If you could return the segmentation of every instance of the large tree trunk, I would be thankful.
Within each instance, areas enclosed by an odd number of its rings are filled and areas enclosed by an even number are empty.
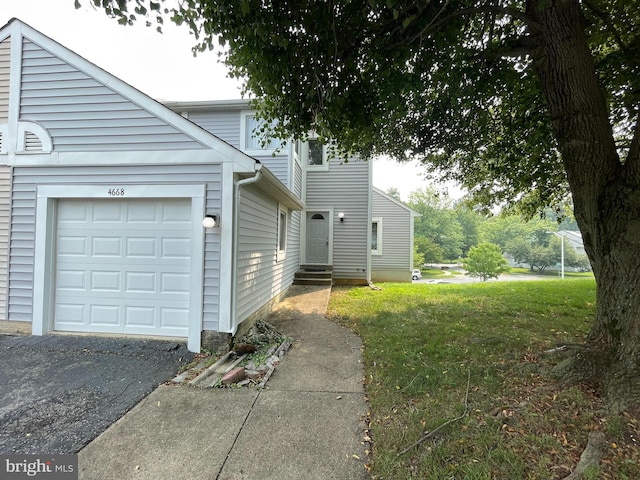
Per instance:
[[[582,379],[598,380],[606,388],[611,407],[622,409],[640,404],[640,188],[637,153],[632,151],[623,163],[617,152],[604,95],[599,83],[585,34],[582,14],[578,0],[527,0],[527,13],[539,23],[531,32],[538,46],[534,56],[535,66],[549,111],[573,196],[575,215],[583,235],[585,248],[592,264],[597,284],[597,307],[596,318],[585,349],[576,355],[566,373],[581,374]]]

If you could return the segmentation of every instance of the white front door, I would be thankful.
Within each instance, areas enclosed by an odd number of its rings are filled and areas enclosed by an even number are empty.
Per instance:
[[[136,334],[187,337],[189,329],[191,229],[191,200],[182,198],[160,199],[62,199],[58,200],[55,256],[54,329],[64,331]]]
[[[315,264],[328,264],[329,260],[329,223],[330,215],[328,211],[323,211],[319,212],[307,212],[306,225],[307,238],[306,243],[306,263]]]

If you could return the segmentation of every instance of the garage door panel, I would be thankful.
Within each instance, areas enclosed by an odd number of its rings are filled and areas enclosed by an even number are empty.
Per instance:
[[[160,309],[161,320],[161,324],[163,328],[182,328],[188,321],[188,313],[185,309],[165,308]]]
[[[84,292],[87,288],[87,284],[86,280],[87,276],[87,272],[83,270],[59,270],[57,277],[57,288],[61,290],[79,290]]]
[[[117,202],[113,202],[93,203],[92,213],[91,217],[92,223],[124,223],[124,210],[125,204]]]
[[[86,237],[70,236],[60,236],[57,243],[58,247],[58,256],[76,256],[85,257],[90,249],[87,248],[88,240]]]
[[[105,326],[118,327],[121,322],[120,315],[121,307],[118,305],[109,305],[91,304],[87,310],[89,314],[89,324],[97,326]]]
[[[163,238],[162,243],[161,258],[166,259],[172,258],[183,259],[190,257],[190,250],[191,248],[190,239],[186,238],[178,238],[174,237],[172,238]]]
[[[55,328],[59,330],[157,335],[187,336],[189,320],[189,299],[191,243],[190,234],[190,200],[60,200],[58,207],[55,307]]]
[[[84,327],[85,323],[85,305],[71,304],[60,303],[56,305],[55,315],[60,325],[64,325],[69,327],[78,326]]]
[[[160,276],[161,281],[160,286],[160,293],[165,294],[176,294],[189,295],[188,285],[189,286],[189,274],[167,273],[162,273]]]
[[[122,257],[122,238],[113,236],[106,237],[104,236],[94,236],[90,238],[92,247],[90,252],[91,256],[118,257]]]
[[[147,272],[125,272],[125,291],[129,293],[156,293],[156,274]]]
[[[121,290],[121,272],[117,271],[104,271],[94,270],[90,272],[90,275],[91,280],[89,286],[89,291],[102,292],[114,292],[119,293]]]
[[[143,237],[127,237],[126,242],[126,250],[125,255],[127,258],[132,257],[140,257],[157,258],[158,254],[158,250],[157,246],[158,240],[157,238]]]

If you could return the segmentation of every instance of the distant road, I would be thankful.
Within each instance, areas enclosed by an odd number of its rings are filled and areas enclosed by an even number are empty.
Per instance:
[[[438,277],[424,278],[412,282],[415,283],[440,284],[451,284],[472,283],[483,282],[480,278],[471,277],[462,273],[456,274],[452,274],[450,270],[443,269],[444,275]],[[486,281],[519,281],[542,280],[560,279],[560,273],[556,276],[547,275],[525,274],[503,274],[497,279],[490,279]],[[460,269],[451,269],[457,272],[464,272]]]

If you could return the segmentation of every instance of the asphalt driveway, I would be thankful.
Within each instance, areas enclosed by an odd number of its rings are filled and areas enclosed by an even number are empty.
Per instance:
[[[83,336],[52,335],[40,337],[0,335],[0,454],[51,454],[76,453],[139,402],[160,384],[173,377],[180,367],[192,359],[184,344],[170,341],[145,340]]]

